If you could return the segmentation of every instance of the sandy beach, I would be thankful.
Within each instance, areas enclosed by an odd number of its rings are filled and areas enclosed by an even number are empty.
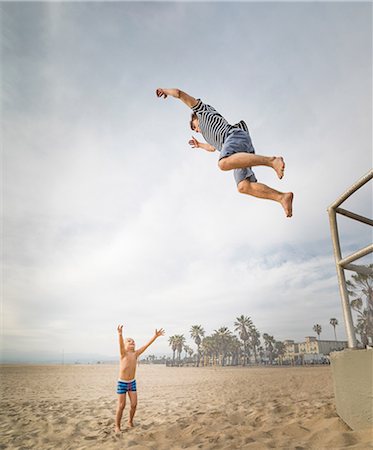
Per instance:
[[[140,365],[137,371],[137,380],[139,401],[134,428],[127,428],[128,403],[123,418],[123,432],[119,435],[114,434],[114,416],[116,404],[117,365],[88,365],[36,366],[1,366],[1,432],[0,449],[127,449],[135,450],[146,449],[162,450],[175,449],[319,449],[372,449],[372,431],[353,432],[339,418],[335,411],[330,367],[224,368],[172,368],[154,365]]]

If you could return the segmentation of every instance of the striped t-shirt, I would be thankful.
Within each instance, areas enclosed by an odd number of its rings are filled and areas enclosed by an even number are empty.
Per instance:
[[[234,125],[230,125],[223,116],[216,111],[213,107],[204,103],[199,98],[196,105],[192,109],[197,115],[201,132],[205,140],[219,151],[221,150],[228,133],[233,128],[239,128],[248,131],[246,123],[242,121]]]

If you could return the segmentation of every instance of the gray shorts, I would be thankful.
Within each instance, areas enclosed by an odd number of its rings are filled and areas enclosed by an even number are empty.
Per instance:
[[[243,152],[251,153],[255,154],[255,150],[252,143],[249,133],[243,130],[236,128],[238,129],[233,129],[229,132],[227,137],[224,142],[219,160],[230,156],[236,153]],[[257,180],[254,173],[250,167],[245,168],[234,169],[234,177],[237,185],[243,180],[247,179],[251,182],[256,182]]]

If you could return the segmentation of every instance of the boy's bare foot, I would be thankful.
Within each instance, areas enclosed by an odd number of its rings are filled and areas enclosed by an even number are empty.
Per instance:
[[[285,164],[283,158],[281,157],[274,157],[272,164],[273,169],[275,170],[277,174],[279,179],[282,179],[284,175]]]
[[[133,421],[130,421],[129,419],[128,423],[129,427],[134,427]]]
[[[115,433],[117,434],[121,432],[121,428],[117,426],[115,426]]]
[[[291,192],[287,193],[284,193],[281,201],[280,202],[285,212],[287,218],[288,217],[292,217],[292,205],[294,194]]]

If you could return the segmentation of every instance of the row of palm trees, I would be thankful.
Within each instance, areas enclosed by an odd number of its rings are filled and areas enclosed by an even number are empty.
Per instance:
[[[224,326],[216,330],[209,336],[205,336],[205,331],[201,325],[193,325],[190,330],[190,335],[197,347],[195,358],[196,366],[213,364],[214,365],[236,365],[240,364],[245,365],[251,360],[257,363],[263,360],[266,355],[271,364],[273,359],[283,355],[285,351],[285,347],[283,343],[274,339],[275,338],[267,333],[261,335],[253,323],[250,317],[242,315],[238,317],[234,323],[234,330],[238,335],[234,334],[228,327]],[[174,335],[169,338],[169,343],[173,353],[173,364],[180,364],[182,351],[185,351],[186,356],[190,358],[194,355],[193,349],[186,345],[186,340],[184,335]],[[263,346],[260,338],[262,337],[263,341]]]
[[[241,364],[245,365],[251,360],[262,361],[264,356],[271,362],[276,357],[281,357],[285,351],[285,345],[266,332],[261,336],[249,316],[240,315],[234,323],[234,330],[238,335],[233,334],[227,327],[221,327],[209,336],[205,336],[205,332],[201,325],[193,325],[189,333],[198,348],[195,357],[198,366],[208,364],[212,361],[216,364]],[[366,266],[372,270],[370,274],[354,274],[347,283],[349,296],[353,299],[349,302],[356,316],[355,332],[360,335],[361,342],[364,346],[373,344],[373,264]],[[173,363],[180,362],[182,351],[185,351],[185,356],[191,358],[195,351],[187,345],[184,335],[174,335],[168,339],[173,352]],[[333,317],[328,321],[333,328],[335,340],[337,341],[336,327],[338,323],[337,319]],[[314,324],[313,329],[320,339],[322,328],[320,324]]]
[[[190,335],[197,347],[196,352],[186,343],[186,339],[183,334],[175,335],[169,337],[169,344],[173,352],[172,361],[173,366],[181,363],[182,352],[185,352],[185,359],[189,358],[190,361],[193,358],[197,366],[213,364],[214,365],[246,365],[251,361],[256,363],[260,362],[267,361],[271,364],[275,358],[282,358],[285,352],[285,346],[283,342],[277,340],[271,335],[267,333],[260,334],[250,317],[242,315],[238,317],[234,323],[234,330],[237,334],[232,333],[227,326],[223,326],[216,330],[209,336],[205,336],[205,331],[201,325],[193,325],[190,330]],[[335,340],[337,341],[336,328],[338,321],[336,318],[331,318],[329,322],[334,331]],[[313,329],[317,334],[319,339],[322,329],[321,324],[314,324]]]

